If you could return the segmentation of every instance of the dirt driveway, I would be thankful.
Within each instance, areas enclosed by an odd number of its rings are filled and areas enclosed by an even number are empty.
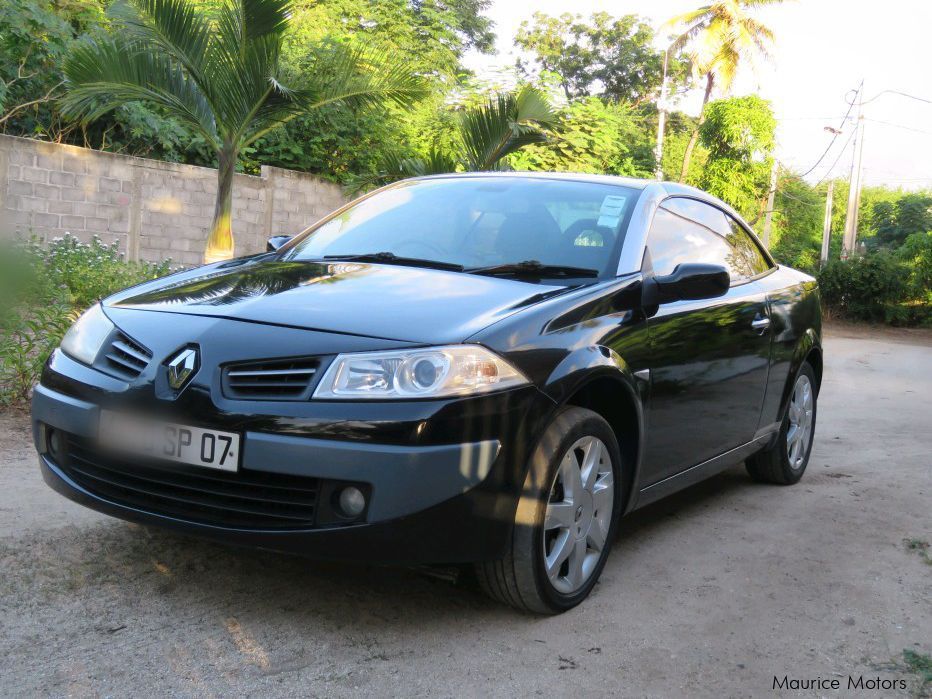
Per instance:
[[[904,662],[904,649],[915,664],[932,651],[932,570],[921,543],[932,541],[932,347],[901,340],[854,339],[842,332],[826,339],[826,368],[814,454],[803,483],[791,488],[754,485],[739,467],[628,518],[598,587],[583,606],[555,619],[522,616],[486,600],[468,580],[455,585],[406,570],[313,563],[260,552],[240,551],[123,523],[83,509],[56,495],[40,481],[23,416],[0,418],[0,695],[216,696],[249,695],[304,696],[514,696],[518,695],[759,696],[772,690],[774,678],[840,680],[841,690],[779,691],[790,696],[884,696],[926,692]],[[859,679],[905,680],[907,689],[851,691],[848,676]]]

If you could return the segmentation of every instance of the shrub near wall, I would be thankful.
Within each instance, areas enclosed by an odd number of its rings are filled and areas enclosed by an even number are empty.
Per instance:
[[[57,347],[68,328],[81,312],[98,300],[123,288],[170,273],[170,260],[160,263],[126,262],[118,249],[118,242],[108,245],[95,237],[87,244],[68,234],[44,247],[34,242],[3,245],[0,249],[0,297],[10,302],[0,304],[0,405],[18,404],[26,401],[48,355]]]

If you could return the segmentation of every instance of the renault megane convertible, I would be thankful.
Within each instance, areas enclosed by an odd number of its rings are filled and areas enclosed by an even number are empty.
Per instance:
[[[792,485],[804,474],[812,445],[822,367],[820,303],[815,280],[777,264],[734,210],[707,194],[683,185],[603,176],[507,173],[446,175],[402,181],[363,196],[293,238],[272,237],[268,252],[185,271],[119,292],[87,310],[49,359],[33,399],[34,437],[46,483],[67,498],[113,516],[230,542],[316,557],[408,564],[473,564],[483,589],[500,601],[536,613],[559,613],[583,601],[598,580],[623,515],[742,461],[756,481]]]

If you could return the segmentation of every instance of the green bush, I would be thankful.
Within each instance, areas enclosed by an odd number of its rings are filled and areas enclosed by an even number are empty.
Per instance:
[[[915,300],[923,300],[927,303],[932,303],[932,232],[910,234],[902,246],[896,250],[895,255],[906,267],[908,272],[907,283],[909,296]]]
[[[819,273],[819,285],[824,302],[839,314],[852,319],[880,322],[886,320],[886,310],[888,306],[900,302],[905,294],[905,285],[898,262],[888,253],[879,252],[862,257],[856,257],[846,261],[831,261]]]
[[[42,273],[66,286],[70,293],[72,305],[78,309],[83,310],[98,300],[124,288],[168,274],[171,270],[171,260],[158,263],[138,262],[126,262],[116,240],[109,246],[95,235],[90,243],[84,243],[68,233],[61,238],[53,239],[45,249],[32,245],[42,263]]]
[[[95,237],[89,244],[67,234],[44,247],[35,241],[9,244],[0,249],[0,297],[5,301],[0,306],[0,405],[19,404],[27,399],[47,357],[58,344],[69,326],[81,312],[99,299],[123,288],[167,274],[170,270],[170,261],[155,264],[124,261],[116,243],[108,246]]]
[[[841,316],[851,319],[905,325],[929,324],[932,320],[927,276],[923,281],[922,274],[911,260],[907,263],[900,253],[895,254],[879,251],[845,261],[831,261],[821,270],[818,277],[823,300],[828,307]],[[920,243],[916,243],[919,257],[926,253],[932,260],[932,250],[926,251]]]

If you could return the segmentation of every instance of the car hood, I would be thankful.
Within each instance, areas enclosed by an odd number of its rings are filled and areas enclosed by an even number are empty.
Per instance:
[[[230,262],[186,272],[128,289],[105,300],[106,307],[209,316],[418,343],[444,344],[462,341],[491,324],[535,302],[565,291],[568,287],[421,268],[351,262],[300,262],[258,258]]]

